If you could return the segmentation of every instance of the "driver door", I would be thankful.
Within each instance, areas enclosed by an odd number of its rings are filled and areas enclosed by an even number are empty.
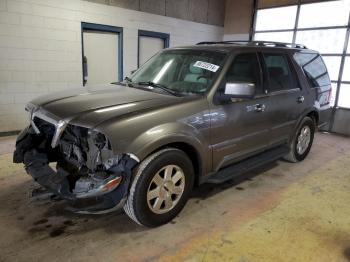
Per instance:
[[[269,96],[266,94],[262,79],[262,73],[257,53],[253,52],[240,53],[235,56],[223,79],[217,91],[211,110],[211,129],[212,139],[213,167],[214,171],[238,161],[244,158],[264,150],[269,146],[270,139],[269,129],[271,128],[270,118],[271,116]],[[255,96],[251,99],[223,99],[225,87],[227,83],[247,83],[255,85]]]

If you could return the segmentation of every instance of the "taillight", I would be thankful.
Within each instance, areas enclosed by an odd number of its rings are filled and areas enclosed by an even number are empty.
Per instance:
[[[332,99],[332,86],[330,86],[330,88],[328,98],[327,103],[330,103]]]
[[[329,86],[322,88],[325,90],[321,90],[321,88],[318,89],[318,92],[317,99],[320,105],[320,106],[329,105],[331,104],[329,103],[334,103],[332,95],[332,87],[330,86]]]

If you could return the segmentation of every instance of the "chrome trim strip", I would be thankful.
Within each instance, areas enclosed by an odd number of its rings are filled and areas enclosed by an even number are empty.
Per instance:
[[[63,121],[65,120],[61,120],[57,123],[56,128],[56,130],[51,143],[51,147],[54,148],[56,147],[60,138],[68,123],[69,122]]]
[[[140,160],[135,154],[130,153],[126,154],[131,158],[138,162],[139,164]]]
[[[39,108],[31,114],[31,124],[37,134],[40,134],[40,131],[34,122],[34,118],[36,117],[54,125],[55,127],[55,133],[51,142],[51,147],[54,148],[56,147],[60,138],[68,123],[68,121],[59,119],[55,116]]]

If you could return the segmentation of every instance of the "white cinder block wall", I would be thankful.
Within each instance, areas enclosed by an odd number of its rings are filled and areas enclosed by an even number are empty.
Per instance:
[[[81,22],[86,22],[123,27],[124,33],[124,76],[128,75],[130,71],[137,68],[137,41],[138,29],[170,33],[170,46],[194,44],[199,41],[215,41],[222,40],[224,28],[205,24],[201,24],[173,18],[145,13],[121,8],[77,0],[0,0],[0,132],[12,131],[21,129],[27,124],[27,117],[24,108],[25,104],[32,99],[43,94],[74,87],[81,86],[82,82],[81,37]]]

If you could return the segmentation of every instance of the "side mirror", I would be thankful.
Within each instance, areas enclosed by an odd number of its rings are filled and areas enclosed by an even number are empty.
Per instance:
[[[230,82],[229,82],[227,84],[226,82],[224,93],[225,96],[229,96],[231,98],[253,98],[255,94],[255,84],[253,83]]]

